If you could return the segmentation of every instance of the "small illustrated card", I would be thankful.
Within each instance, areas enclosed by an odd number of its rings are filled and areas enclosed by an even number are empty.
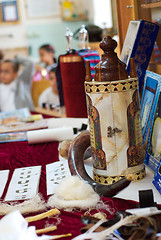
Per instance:
[[[152,125],[154,120],[155,113],[157,106],[158,101],[161,87],[161,75],[148,71],[146,71],[145,79],[144,81],[144,85],[141,102],[141,113],[142,125],[143,141],[143,145],[145,142],[147,146],[148,139],[150,138]]]
[[[11,142],[23,141],[27,141],[27,133],[25,132],[15,132],[11,133],[0,133],[0,143]]]
[[[5,198],[5,202],[6,201],[25,200],[33,197],[37,194],[38,190],[39,183],[41,171],[41,166],[34,166],[32,167],[18,168],[14,170],[14,172]]]
[[[68,161],[64,160],[65,161],[60,161],[56,162],[46,165],[46,175],[47,191],[47,195],[50,195],[55,193],[55,189],[60,182],[67,177],[71,176],[70,169],[69,171]]]
[[[19,122],[11,124],[5,125],[0,125],[0,133],[7,133],[18,132],[31,131],[29,130],[43,129],[48,127],[48,123],[47,120],[43,119],[44,120],[38,120],[34,122]]]
[[[144,85],[141,102],[141,115],[142,123],[143,143],[145,148],[146,146],[147,150],[145,159],[145,163],[155,172],[158,166],[159,162],[159,158],[156,158],[157,153],[155,151],[154,152],[155,148],[154,145],[152,148],[152,138],[154,130],[154,126],[157,124],[154,124],[157,118],[161,116],[161,109],[160,105],[161,99],[161,93],[160,95],[161,89],[161,75],[148,71],[146,71]]]
[[[0,199],[2,195],[7,182],[9,173],[9,170],[1,170],[0,173]]]
[[[23,121],[24,119],[29,118],[31,114],[30,113],[29,109],[27,108],[21,108],[23,109],[18,109],[13,111],[5,112],[1,112],[0,115],[0,124],[3,125],[12,123],[17,122]]]

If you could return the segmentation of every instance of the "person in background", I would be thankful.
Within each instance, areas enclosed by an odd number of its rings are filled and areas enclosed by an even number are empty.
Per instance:
[[[39,100],[39,105],[40,107],[44,107],[49,106],[47,107],[52,109],[57,107],[60,106],[60,102],[59,97],[57,85],[56,72],[56,68],[52,68],[49,73],[49,77],[50,85],[52,85],[48,88],[40,95]]]
[[[49,77],[49,73],[51,69],[57,67],[57,62],[55,56],[55,50],[52,45],[48,44],[44,44],[46,45],[42,45],[39,49],[39,54],[41,62],[42,63],[44,64],[44,67],[40,66],[41,65],[36,65],[36,73],[33,79],[33,81],[39,81],[43,78],[48,79]]]
[[[0,72],[1,70],[1,64],[4,56],[1,50],[0,51]],[[1,78],[0,81],[1,83]]]
[[[34,69],[34,65],[30,59],[26,57],[17,57],[13,60],[6,60],[2,62],[1,67],[0,77],[1,81],[0,86],[0,111],[10,111],[21,108],[27,107],[31,110],[34,110],[34,107],[31,95],[31,84],[32,74]],[[22,71],[19,74],[19,65],[22,65],[23,67]]]
[[[44,44],[46,45],[42,45],[39,49],[39,53],[41,62],[45,64],[46,70],[49,72],[51,69],[56,67],[57,66],[57,62],[55,56],[55,50],[52,45],[48,44]]]

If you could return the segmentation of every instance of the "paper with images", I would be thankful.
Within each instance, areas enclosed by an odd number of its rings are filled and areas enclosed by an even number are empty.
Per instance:
[[[1,170],[0,173],[0,199],[2,195],[7,182],[9,173],[9,170]]]
[[[0,125],[0,133],[6,133],[27,131],[39,129],[44,129],[48,127],[47,121],[44,118],[43,120],[39,120],[32,122],[26,122],[28,123],[24,122],[16,123],[8,125]]]
[[[0,143],[11,142],[23,141],[27,141],[27,137],[26,132],[15,132],[11,133],[0,133]]]
[[[33,197],[37,194],[38,190],[39,183],[41,171],[41,166],[34,166],[32,167],[18,168],[14,170],[14,172],[10,183],[8,189],[5,199],[5,201],[6,201],[25,200]]]
[[[22,121],[25,119],[30,117],[31,116],[30,112],[28,108],[23,108],[21,109],[17,109],[13,111],[5,112],[0,112],[0,124],[3,125],[9,124]]]
[[[46,165],[46,175],[47,191],[47,195],[50,195],[55,193],[55,190],[57,186],[61,181],[67,177],[71,176],[71,174],[68,165],[68,161],[66,160],[62,160],[64,161],[60,161],[56,162]]]

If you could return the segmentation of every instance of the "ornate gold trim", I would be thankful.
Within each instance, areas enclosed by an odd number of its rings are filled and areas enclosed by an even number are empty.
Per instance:
[[[95,181],[102,184],[107,185],[109,185],[118,181],[124,177],[123,175],[117,176],[107,176],[99,175],[94,172],[93,171],[93,176]],[[145,176],[146,175],[145,168],[141,170],[140,171],[133,174],[134,176],[134,181],[137,181],[143,179]]]
[[[134,90],[138,88],[138,79],[136,78],[131,78],[133,79],[128,79],[124,80],[109,82],[95,82],[97,81],[91,82],[85,82],[85,91],[88,93],[96,93],[113,92],[123,92],[131,90]]]
[[[60,62],[63,63],[79,62],[82,62],[83,60],[81,56],[62,56],[64,57],[60,57]]]

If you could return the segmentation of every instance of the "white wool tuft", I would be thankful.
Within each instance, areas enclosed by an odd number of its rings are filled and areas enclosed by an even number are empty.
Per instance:
[[[64,181],[60,183],[58,188],[56,190],[55,194],[56,194],[65,200],[84,200],[91,196],[91,194],[95,194],[95,193],[91,186],[83,181],[84,180],[80,180],[79,177],[75,176],[67,178],[65,181]]]
[[[13,211],[18,210],[22,213],[20,214],[25,214],[37,212],[41,211],[46,209],[45,202],[40,196],[41,195],[34,195],[36,196],[31,199],[27,200],[21,203],[15,204],[0,203],[0,215],[5,215]]]
[[[95,207],[100,198],[98,194],[94,192],[93,188],[83,180],[79,179],[80,178],[76,176],[72,176],[70,177],[65,179],[60,183],[56,189],[55,194],[56,195],[51,196],[48,201],[48,206],[52,207],[56,207],[62,209],[70,210],[74,208],[86,209],[90,208]]]

